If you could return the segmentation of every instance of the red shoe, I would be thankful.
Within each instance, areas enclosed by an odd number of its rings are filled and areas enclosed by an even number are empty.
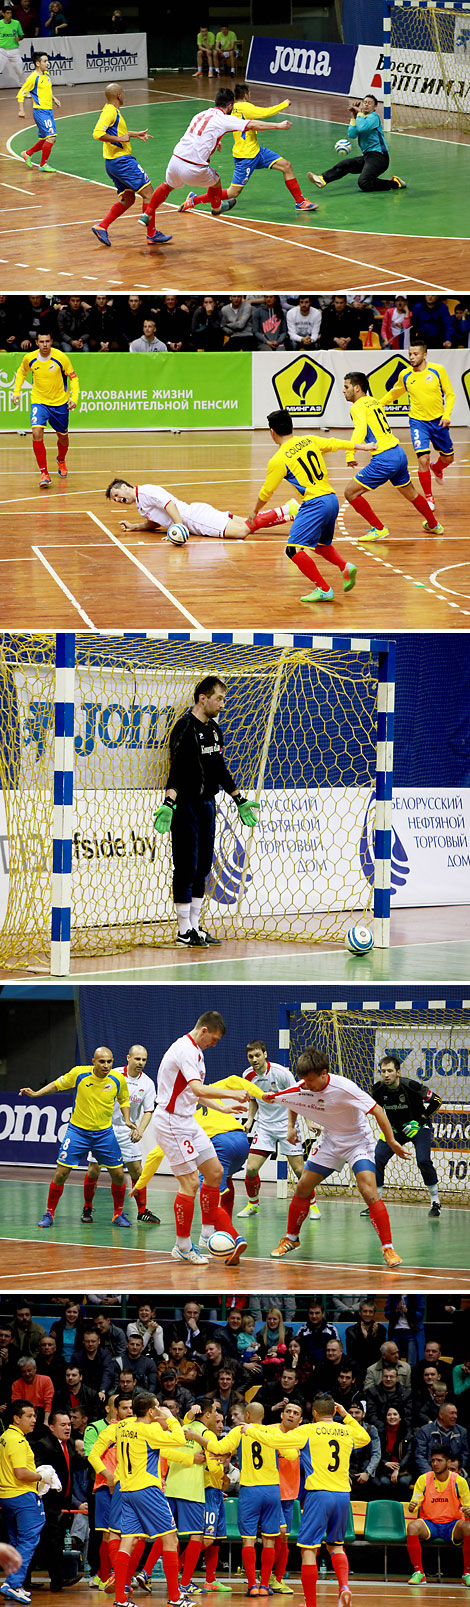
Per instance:
[[[61,460],[57,457],[58,470],[59,478],[63,479],[67,478],[68,472],[65,460]]]
[[[40,474],[40,478],[39,485],[40,489],[47,488],[51,485],[51,478],[47,470],[43,470]]]

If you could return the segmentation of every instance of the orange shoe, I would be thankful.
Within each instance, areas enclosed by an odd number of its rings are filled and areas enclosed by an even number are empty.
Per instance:
[[[47,488],[51,485],[51,478],[47,470],[43,470],[40,474],[40,478],[39,485],[40,489]]]
[[[397,1253],[392,1246],[385,1247],[383,1252],[386,1263],[390,1269],[394,1269],[402,1264],[402,1258]]]
[[[282,1237],[277,1247],[270,1253],[272,1258],[278,1259],[300,1247],[300,1240],[299,1238],[292,1240],[286,1236]]]
[[[61,460],[57,457],[58,471],[59,476],[62,480],[66,478],[68,474],[67,466],[66,465],[65,460]]]
[[[115,1590],[115,1577],[113,1573],[104,1584],[104,1592],[109,1594],[113,1594]]]

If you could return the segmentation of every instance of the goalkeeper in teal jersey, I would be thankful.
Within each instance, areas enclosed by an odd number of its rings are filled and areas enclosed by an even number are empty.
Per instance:
[[[432,1089],[413,1079],[401,1075],[400,1061],[395,1054],[387,1054],[379,1062],[380,1081],[374,1084],[372,1094],[376,1101],[385,1110],[392,1127],[394,1135],[401,1143],[411,1142],[415,1150],[417,1164],[424,1182],[429,1191],[431,1202],[430,1217],[437,1218],[441,1215],[437,1174],[431,1158],[432,1134],[431,1116],[440,1108],[441,1099]],[[384,1182],[385,1169],[393,1151],[381,1135],[376,1147],[375,1157],[377,1183],[380,1193]]]

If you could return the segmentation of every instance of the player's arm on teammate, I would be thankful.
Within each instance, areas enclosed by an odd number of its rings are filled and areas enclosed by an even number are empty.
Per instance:
[[[103,1474],[110,1490],[112,1493],[116,1480],[116,1473],[115,1469],[110,1468],[103,1459],[106,1451],[114,1441],[114,1433],[110,1431],[110,1427],[106,1426],[98,1435],[87,1455],[87,1459],[95,1473],[99,1473]]]
[[[281,1451],[286,1460],[295,1462],[298,1458],[300,1450],[306,1442],[305,1438],[300,1446],[294,1442],[290,1434],[285,1434],[277,1424],[266,1425],[257,1423],[245,1425],[246,1438],[258,1440],[277,1451]],[[302,1428],[298,1432],[302,1435]]]
[[[195,1079],[187,1082],[187,1087],[196,1095],[197,1099],[205,1105],[214,1106],[217,1110],[219,1100],[230,1100],[236,1105],[242,1107],[247,1104],[249,1096],[246,1087],[241,1094],[231,1089],[222,1089],[220,1086],[217,1094],[212,1095],[211,1090],[211,1085],[207,1086],[199,1080]]]
[[[365,1426],[357,1422],[343,1406],[335,1402],[335,1414],[345,1421],[353,1434],[354,1444],[357,1449],[370,1443],[371,1437]]]
[[[23,384],[28,375],[31,359],[34,353],[26,353],[16,373],[12,396],[12,406],[15,407],[19,406],[20,392]]]

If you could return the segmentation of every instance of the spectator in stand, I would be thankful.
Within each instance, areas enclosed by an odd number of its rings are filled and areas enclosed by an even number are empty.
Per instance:
[[[307,1322],[299,1327],[296,1336],[301,1346],[300,1359],[300,1364],[306,1362],[319,1368],[326,1361],[326,1347],[329,1340],[339,1338],[338,1332],[335,1325],[327,1322],[321,1300],[313,1298],[308,1308]]]
[[[172,353],[188,349],[190,336],[190,320],[187,310],[179,304],[175,295],[169,295],[164,297],[163,306],[152,306],[151,310],[156,319],[156,329],[158,337]]]
[[[358,1317],[355,1323],[346,1329],[345,1337],[346,1351],[353,1364],[358,1375],[363,1380],[369,1366],[379,1359],[382,1345],[386,1340],[386,1330],[385,1325],[377,1321],[375,1301],[366,1298],[361,1302]]]
[[[18,351],[18,314],[13,311],[11,300],[6,294],[0,294],[0,351]]]
[[[212,296],[206,296],[193,314],[191,329],[192,345],[207,352],[221,350],[223,346],[223,336],[220,319],[220,310]]]
[[[120,34],[129,26],[124,21],[122,13],[119,9],[115,9],[112,14],[110,26],[110,32]]]
[[[230,73],[233,78],[236,72],[237,49],[237,35],[225,23],[216,34],[214,54],[214,63],[216,74],[221,75],[230,65]]]
[[[189,1354],[182,1338],[175,1338],[170,1341],[168,1348],[168,1358],[175,1371],[179,1381],[190,1387],[200,1375],[201,1367],[198,1357],[194,1354]]]
[[[183,1308],[182,1318],[173,1324],[170,1333],[170,1342],[174,1339],[182,1339],[187,1353],[196,1355],[204,1358],[204,1349],[207,1336],[206,1325],[201,1325],[201,1315],[203,1308],[199,1302],[193,1299],[187,1301]]]
[[[106,295],[96,295],[95,303],[90,312],[88,342],[90,351],[120,351],[122,343],[120,336],[119,322],[113,303],[109,301]]]
[[[287,313],[286,321],[290,347],[294,350],[305,349],[312,349],[318,347],[318,342],[322,319],[320,310],[313,307],[309,296],[300,296],[298,305],[290,308]]]
[[[306,1398],[299,1384],[295,1370],[287,1366],[283,1366],[280,1377],[271,1382],[268,1378],[264,1380],[261,1395],[256,1398],[261,1399],[266,1408],[266,1422],[279,1422],[285,1407],[293,1401],[302,1407],[302,1415],[306,1416],[307,1406]]]
[[[141,335],[132,341],[129,348],[132,353],[145,353],[166,352],[167,349],[163,342],[156,337],[156,323],[154,317],[145,317],[143,321],[143,330]]]
[[[253,329],[251,304],[242,295],[232,295],[229,302],[224,304],[221,310],[221,326],[223,334],[226,339],[226,350],[253,350]]]
[[[344,1360],[343,1344],[339,1338],[332,1338],[327,1341],[325,1361],[318,1369],[316,1379],[319,1390],[327,1394],[332,1394],[334,1399],[337,1399],[336,1391],[338,1387],[339,1374]],[[354,1368],[354,1375],[356,1378],[356,1372]]]
[[[284,1353],[292,1337],[292,1329],[285,1326],[284,1321],[280,1307],[275,1302],[268,1310],[264,1327],[257,1335],[260,1359],[263,1360],[277,1346],[284,1347]]]
[[[66,1367],[64,1388],[56,1392],[53,1402],[53,1410],[58,1410],[70,1414],[73,1407],[79,1404],[83,1405],[90,1421],[100,1413],[101,1406],[99,1394],[93,1389],[84,1384],[81,1369],[75,1364],[69,1363]]]
[[[386,307],[382,320],[381,329],[381,339],[383,347],[390,347],[396,349],[408,349],[410,342],[410,330],[412,318],[406,297],[402,295],[397,295],[393,303]]]
[[[13,1383],[18,1375],[19,1350],[13,1341],[11,1328],[6,1325],[0,1325],[0,1417],[4,1417],[7,1413],[11,1402],[11,1391]]]
[[[30,1307],[27,1302],[22,1301],[17,1305],[11,1331],[13,1342],[20,1355],[36,1356],[39,1349],[41,1339],[46,1332],[42,1325],[33,1322]]]
[[[409,1500],[412,1475],[413,1442],[406,1429],[399,1410],[394,1406],[389,1406],[386,1415],[385,1423],[380,1432],[381,1458],[377,1472],[380,1496],[384,1499],[394,1499],[404,1501]]]
[[[349,1412],[352,1404],[358,1404],[361,1400],[361,1391],[359,1382],[351,1362],[347,1357],[343,1355],[338,1376],[335,1398],[340,1405],[341,1405]]]
[[[451,345],[453,348],[466,347],[470,344],[470,311],[468,305],[464,302],[459,301],[455,305],[453,313],[451,316]]]
[[[470,1353],[466,1360],[455,1364],[453,1368],[453,1392],[457,1405],[459,1415],[463,1424],[468,1428],[470,1424]]]
[[[265,296],[263,303],[252,305],[252,317],[253,331],[258,349],[276,351],[285,347],[287,335],[287,326],[278,296],[269,294]]]
[[[135,1382],[141,1389],[155,1392],[157,1383],[157,1367],[153,1359],[144,1352],[143,1340],[140,1334],[133,1334],[128,1338],[126,1348],[122,1356],[118,1361],[122,1372],[131,1370]]]
[[[242,1311],[236,1307],[232,1307],[228,1313],[227,1320],[225,1326],[217,1329],[217,1336],[220,1340],[222,1347],[223,1357],[230,1357],[235,1360],[239,1358],[238,1345],[238,1337],[241,1331],[242,1325]]]
[[[401,1355],[413,1366],[419,1357],[423,1357],[425,1340],[424,1327],[424,1315],[425,1303],[424,1296],[397,1295],[387,1297],[385,1313],[388,1318],[388,1339],[395,1339]]]
[[[56,1337],[51,1333],[43,1334],[36,1360],[38,1373],[51,1378],[55,1393],[65,1385],[65,1362],[63,1357],[58,1355]]]
[[[85,304],[80,296],[71,295],[68,304],[58,309],[57,322],[61,347],[64,351],[76,353],[89,351],[89,337],[91,321],[91,308]]]
[[[101,1349],[114,1359],[123,1355],[126,1347],[126,1338],[123,1331],[117,1324],[112,1322],[111,1316],[108,1310],[102,1309],[97,1312],[94,1318],[94,1327],[99,1336]],[[127,1331],[129,1335],[129,1325]]]
[[[186,1414],[194,1403],[194,1396],[191,1390],[187,1388],[178,1380],[175,1369],[165,1364],[159,1375],[158,1400],[161,1406],[169,1409],[169,1402],[173,1400],[177,1403],[177,1415],[183,1420]]]
[[[214,67],[214,58],[215,34],[205,26],[200,28],[197,37],[197,69],[193,77],[200,77],[207,69],[209,77],[213,77]]]
[[[254,1317],[255,1323],[259,1323],[266,1319],[268,1311],[272,1305],[272,1298],[268,1295],[250,1295],[247,1307]],[[281,1311],[285,1322],[291,1324],[295,1321],[296,1309],[295,1295],[282,1295],[276,1294],[276,1305]]]
[[[452,343],[452,322],[450,313],[445,301],[437,295],[431,294],[416,302],[412,312],[411,335],[411,343],[423,339],[428,348],[441,348],[450,347]]]
[[[357,1401],[350,1406],[350,1415],[366,1429],[370,1437],[370,1444],[357,1448],[353,1448],[350,1460],[349,1471],[351,1483],[351,1499],[357,1499],[368,1500],[377,1498],[379,1494],[376,1479],[376,1473],[381,1457],[381,1448],[379,1435],[375,1426],[366,1419],[363,1402]]]
[[[334,295],[332,302],[325,309],[322,314],[321,329],[318,344],[321,349],[356,350],[362,349],[359,337],[359,316],[357,310],[348,305],[346,295]]]
[[[452,1458],[458,1458],[463,1467],[468,1467],[468,1438],[466,1429],[458,1420],[458,1407],[452,1403],[446,1402],[440,1407],[436,1420],[420,1427],[415,1435],[415,1461],[418,1474],[429,1471],[431,1464],[431,1453],[437,1445],[444,1446]]]
[[[24,38],[39,37],[39,19],[37,10],[31,4],[31,0],[19,0],[19,3],[15,4],[14,9],[14,15],[16,20],[20,23]]]
[[[216,1384],[213,1392],[220,1404],[225,1425],[236,1394],[238,1369],[236,1362],[230,1360],[223,1361],[216,1375]]]
[[[93,1328],[84,1330],[82,1347],[73,1353],[71,1360],[81,1369],[84,1384],[104,1399],[112,1388],[117,1387],[118,1377],[118,1358],[113,1356],[111,1349],[102,1346],[99,1333]]]
[[[51,1379],[45,1375],[38,1373],[35,1359],[30,1356],[19,1357],[18,1366],[19,1375],[13,1383],[11,1391],[11,1403],[21,1400],[30,1402],[34,1407],[36,1414],[35,1436],[41,1432],[43,1425],[47,1424],[53,1403],[54,1387]]]
[[[84,1322],[79,1302],[72,1299],[67,1301],[63,1314],[60,1319],[52,1324],[50,1332],[55,1336],[59,1355],[63,1355],[66,1363],[70,1361],[73,1351],[80,1346],[83,1333]]]
[[[387,1340],[380,1346],[380,1356],[378,1360],[368,1367],[364,1382],[364,1386],[366,1390],[380,1384],[382,1380],[383,1366],[390,1365],[397,1367],[398,1381],[406,1388],[410,1388],[411,1382],[411,1368],[409,1364],[399,1357],[398,1346],[394,1340]]]
[[[122,1368],[120,1375],[118,1388],[120,1397],[132,1399],[138,1385],[134,1373],[130,1367],[127,1366]]]
[[[415,1428],[428,1422],[436,1420],[440,1406],[448,1397],[447,1385],[440,1380],[438,1370],[435,1366],[428,1365],[424,1370],[422,1381],[419,1391],[413,1392],[413,1423]]]
[[[366,1390],[365,1395],[367,1416],[375,1425],[380,1433],[385,1428],[387,1412],[391,1405],[395,1405],[400,1413],[407,1434],[411,1431],[412,1394],[410,1389],[404,1388],[398,1381],[397,1368],[387,1365],[383,1367],[382,1382],[378,1385]]]
[[[128,350],[132,340],[140,337],[142,332],[143,320],[149,310],[148,303],[144,303],[143,299],[138,293],[132,293],[124,301],[120,296],[118,299],[117,308],[121,323],[123,340]]]
[[[68,32],[68,22],[59,0],[50,0],[50,5],[49,14],[44,25],[50,36],[50,37],[56,37]]]
[[[165,1346],[162,1326],[157,1322],[155,1307],[151,1305],[149,1301],[144,1301],[139,1304],[137,1318],[127,1324],[126,1334],[128,1340],[132,1335],[139,1334],[143,1341],[144,1351],[153,1357],[160,1357],[164,1354]],[[126,1342],[123,1338],[123,1350]]]
[[[412,1370],[411,1379],[412,1388],[418,1394],[422,1393],[423,1379],[425,1368],[432,1365],[437,1368],[440,1379],[447,1384],[450,1390],[452,1383],[452,1364],[442,1361],[441,1346],[437,1340],[427,1339],[424,1348],[424,1356],[422,1360],[418,1361]]]
[[[200,1395],[217,1393],[217,1383],[219,1370],[223,1361],[222,1345],[218,1339],[214,1337],[206,1340],[204,1349],[205,1359],[203,1363],[198,1391]]]

